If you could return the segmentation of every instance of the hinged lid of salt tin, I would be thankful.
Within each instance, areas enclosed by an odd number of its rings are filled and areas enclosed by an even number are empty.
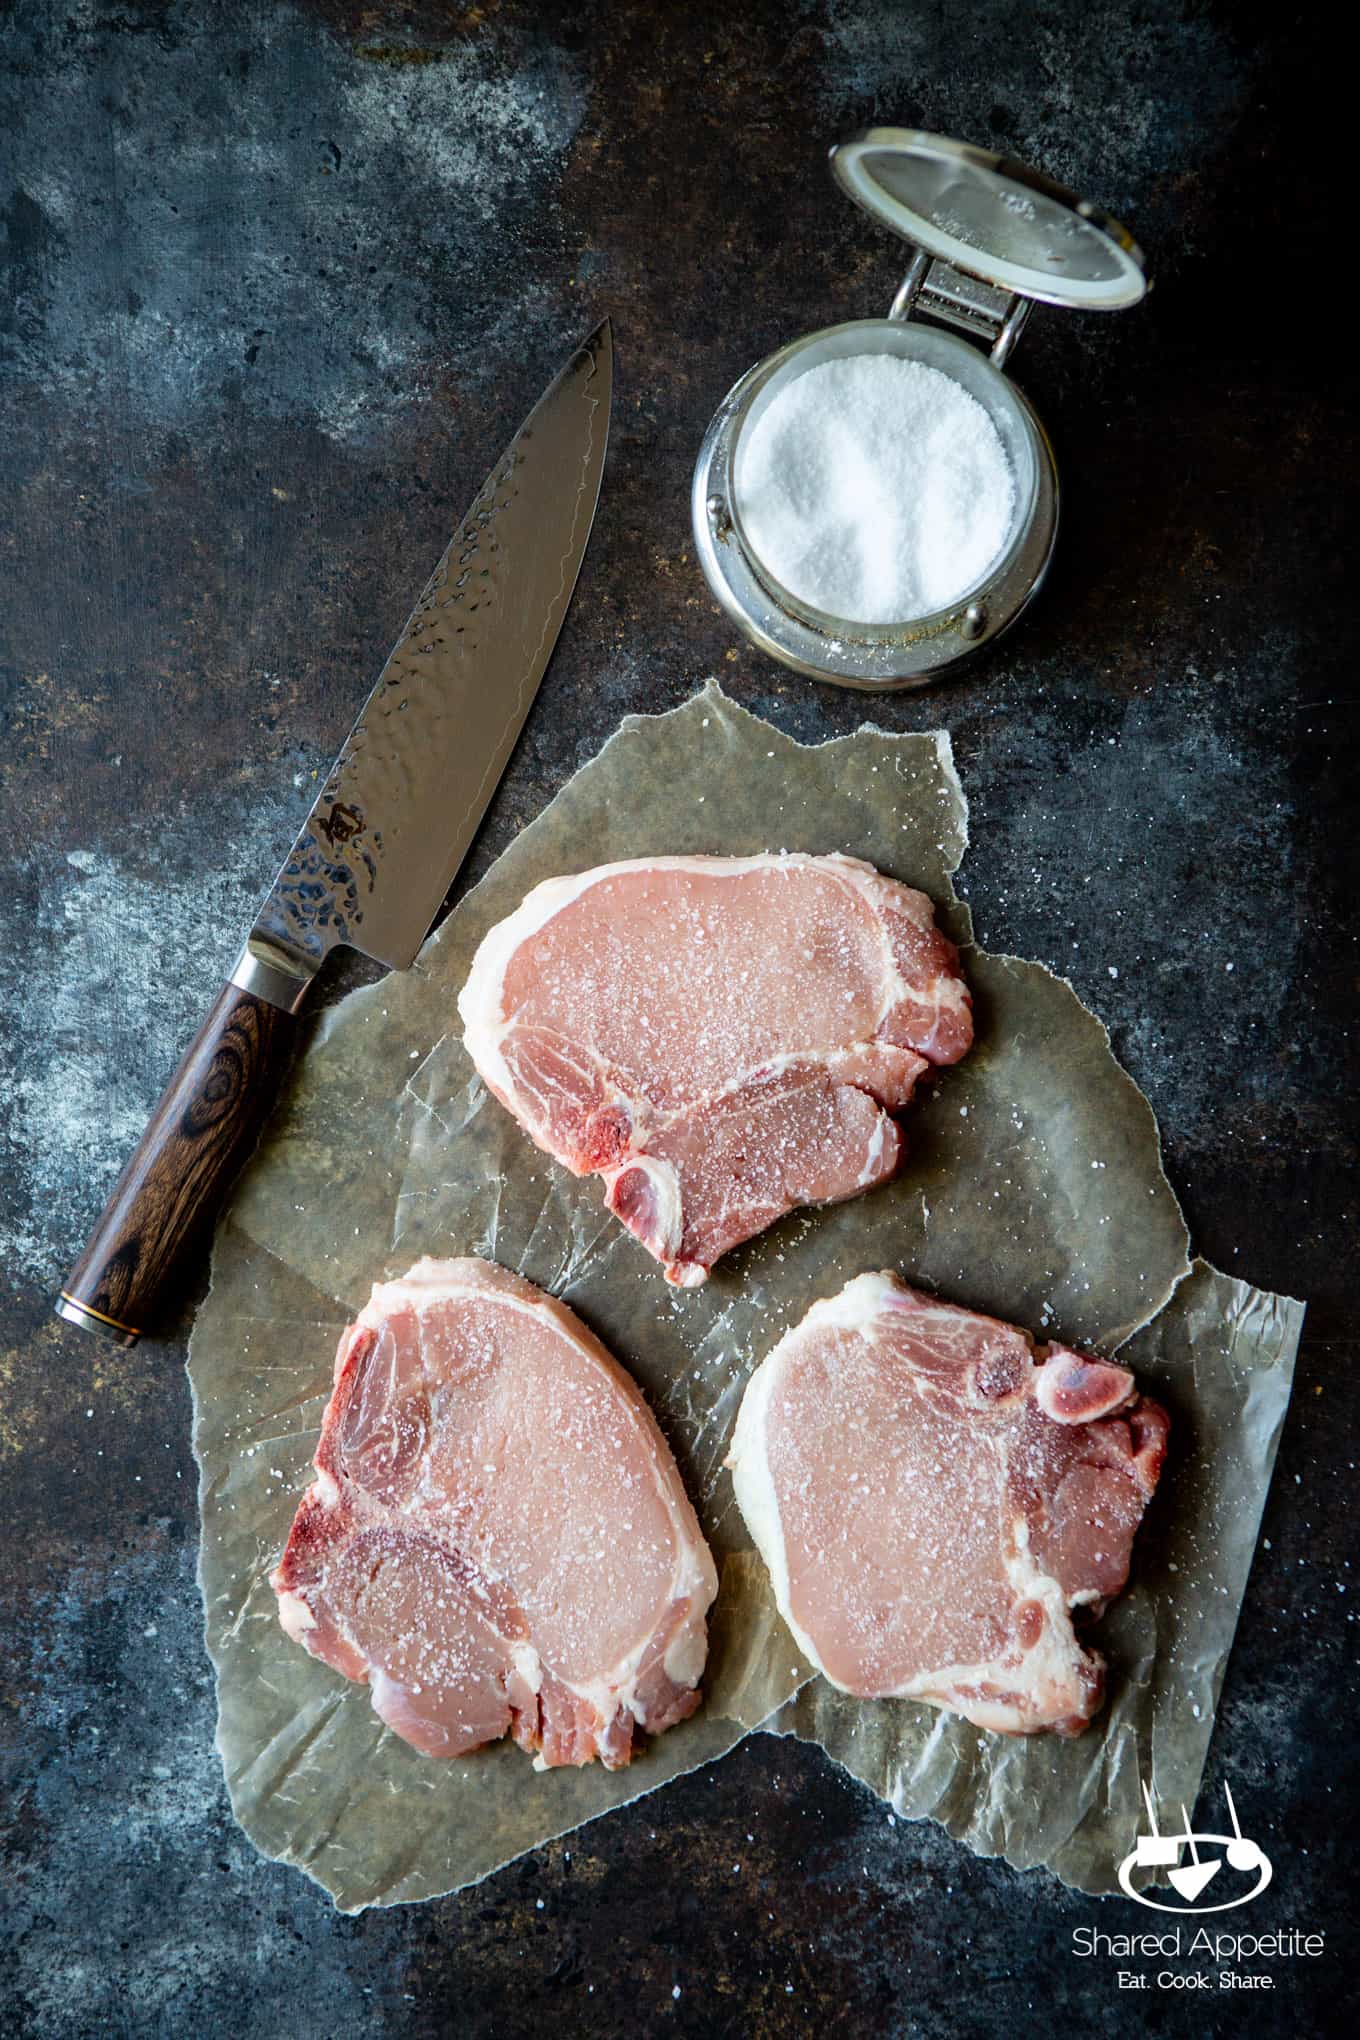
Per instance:
[[[831,148],[832,172],[848,195],[880,222],[945,265],[1006,293],[1072,309],[1119,310],[1139,302],[1147,289],[1142,251],[1118,221],[1035,169],[976,146],[916,130],[873,127]],[[937,287],[933,271],[923,286],[921,310]]]

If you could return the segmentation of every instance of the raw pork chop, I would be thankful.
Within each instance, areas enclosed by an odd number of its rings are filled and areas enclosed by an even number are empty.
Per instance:
[[[770,1571],[780,1610],[809,1658],[838,1688],[862,1697],[913,1697],[956,1712],[982,1727],[1011,1733],[1080,1732],[1101,1704],[1105,1663],[1077,1643],[1070,1611],[1098,1615],[1127,1582],[1132,1539],[1162,1470],[1169,1421],[1160,1406],[1139,1395],[1129,1371],[1055,1345],[1037,1350],[1024,1331],[918,1294],[887,1273],[862,1275],[813,1309],[768,1355],[747,1386],[729,1460],[742,1513]]]
[[[459,999],[466,1047],[484,1080],[540,1146],[576,1174],[600,1173],[608,1205],[682,1287],[701,1283],[719,1256],[798,1205],[844,1199],[892,1175],[904,1150],[895,1120],[929,1065],[955,1062],[972,1043],[970,1002],[954,946],[935,928],[930,900],[852,858],[795,853],[744,858],[663,857],[613,864],[542,884],[484,938]]]
[[[705,1613],[717,1590],[714,1566],[668,1448],[635,1385],[568,1308],[512,1273],[481,1260],[420,1261],[404,1279],[375,1286],[368,1307],[343,1335],[315,1462],[318,1477],[302,1499],[281,1563],[272,1576],[284,1628],[311,1652],[354,1680],[369,1680],[373,1707],[394,1731],[427,1755],[453,1757],[511,1732],[546,1767],[600,1759],[611,1769],[629,1763],[636,1728],[655,1734],[694,1712],[707,1647]]]

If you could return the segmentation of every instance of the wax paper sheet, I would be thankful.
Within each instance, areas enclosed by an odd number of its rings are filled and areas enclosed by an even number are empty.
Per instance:
[[[418,1898],[471,1883],[517,1854],[720,1754],[757,1723],[814,1737],[906,1811],[932,1813],[973,1844],[1104,1889],[1106,1843],[1135,1817],[1138,1765],[1152,1760],[1194,1794],[1288,1389],[1298,1307],[1270,1297],[1246,1305],[1190,1266],[1184,1220],[1162,1172],[1152,1111],[1069,986],[1038,966],[979,952],[951,879],[966,846],[967,812],[945,735],[873,731],[806,748],[737,708],[712,684],[670,715],[632,719],[520,836],[426,946],[414,970],[352,995],[321,1021],[220,1234],[190,1356],[203,1507],[202,1584],[219,1691],[219,1743],[236,1816],[261,1850],[308,1870],[345,1909]],[[308,1474],[339,1331],[379,1280],[426,1254],[484,1253],[566,1299],[640,1380],[670,1440],[722,1573],[701,1713],[660,1738],[625,1772],[539,1772],[506,1744],[447,1765],[423,1758],[380,1727],[365,1691],[309,1658],[279,1630],[267,1581]],[[603,1207],[596,1179],[574,1180],[540,1154],[481,1085],[461,1047],[454,1001],[480,937],[544,877],[651,852],[744,854],[780,848],[851,852],[932,894],[942,923],[963,945],[978,1018],[978,1044],[908,1115],[909,1160],[897,1180],[843,1206],[795,1214],[724,1260],[703,1288],[680,1293]],[[984,1736],[917,1707],[849,1704],[810,1675],[775,1614],[721,1463],[749,1371],[814,1298],[877,1266],[1051,1335],[1110,1351],[1137,1333],[1150,1370],[1174,1369],[1179,1524],[1162,1497],[1137,1549],[1138,1591],[1102,1625],[1114,1704],[1070,1758]],[[1236,1505],[1225,1542],[1204,1510],[1231,1487]],[[1199,1537],[1197,1564],[1172,1570],[1170,1535]],[[1175,1294],[1174,1318],[1139,1334]],[[1203,1636],[1192,1665],[1182,1638]]]

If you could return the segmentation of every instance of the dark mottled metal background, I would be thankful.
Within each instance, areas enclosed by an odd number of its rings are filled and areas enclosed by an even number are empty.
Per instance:
[[[1343,1987],[1354,1782],[1355,1183],[1346,1073],[1355,996],[1354,649],[1343,529],[1356,453],[1339,395],[1323,97],[1339,56],[1309,16],[1180,0],[752,5],[141,4],[27,0],[0,26],[0,338],[7,404],[3,464],[3,1204],[0,1449],[8,1827],[0,2030],[13,2035],[689,2033],[1041,2034],[1062,2026],[1323,2033]],[[983,937],[1068,973],[1155,1104],[1198,1246],[1224,1267],[1311,1300],[1295,1399],[1214,1748],[1205,1812],[1226,1775],[1277,1866],[1275,1889],[1236,1924],[1327,1929],[1334,1953],[1275,1967],[1271,1998],[1119,1997],[1110,1964],[1070,1953],[1074,1925],[1126,1930],[1153,1917],[972,1859],[931,1827],[904,1827],[814,1753],[766,1741],[448,1902],[345,1920],[301,1877],[258,1860],[227,1818],[193,1575],[195,1511],[181,1342],[116,1353],[53,1321],[47,1303],[414,596],[489,462],[572,342],[609,309],[620,348],[613,449],[586,574],[538,708],[469,865],[475,876],[628,711],[674,704],[711,671],[741,700],[805,738],[854,727],[864,703],[786,676],[735,642],[695,573],[687,529],[688,471],[709,413],[739,371],[800,330],[886,308],[902,265],[892,243],[832,190],[824,144],[872,118],[1003,143],[1128,217],[1151,252],[1158,287],[1143,309],[1108,320],[1039,312],[1014,362],[1059,444],[1066,522],[1049,591],[1015,637],[965,678],[872,706],[891,728],[950,727],[974,814],[965,881]]]

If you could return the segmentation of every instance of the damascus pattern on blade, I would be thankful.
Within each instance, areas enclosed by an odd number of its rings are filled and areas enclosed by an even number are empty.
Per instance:
[[[396,969],[411,964],[466,852],[530,709],[572,595],[597,501],[609,421],[611,354],[607,321],[573,356],[493,469],[436,568],[280,871],[252,931],[251,946],[310,976],[334,947],[347,944]]]

